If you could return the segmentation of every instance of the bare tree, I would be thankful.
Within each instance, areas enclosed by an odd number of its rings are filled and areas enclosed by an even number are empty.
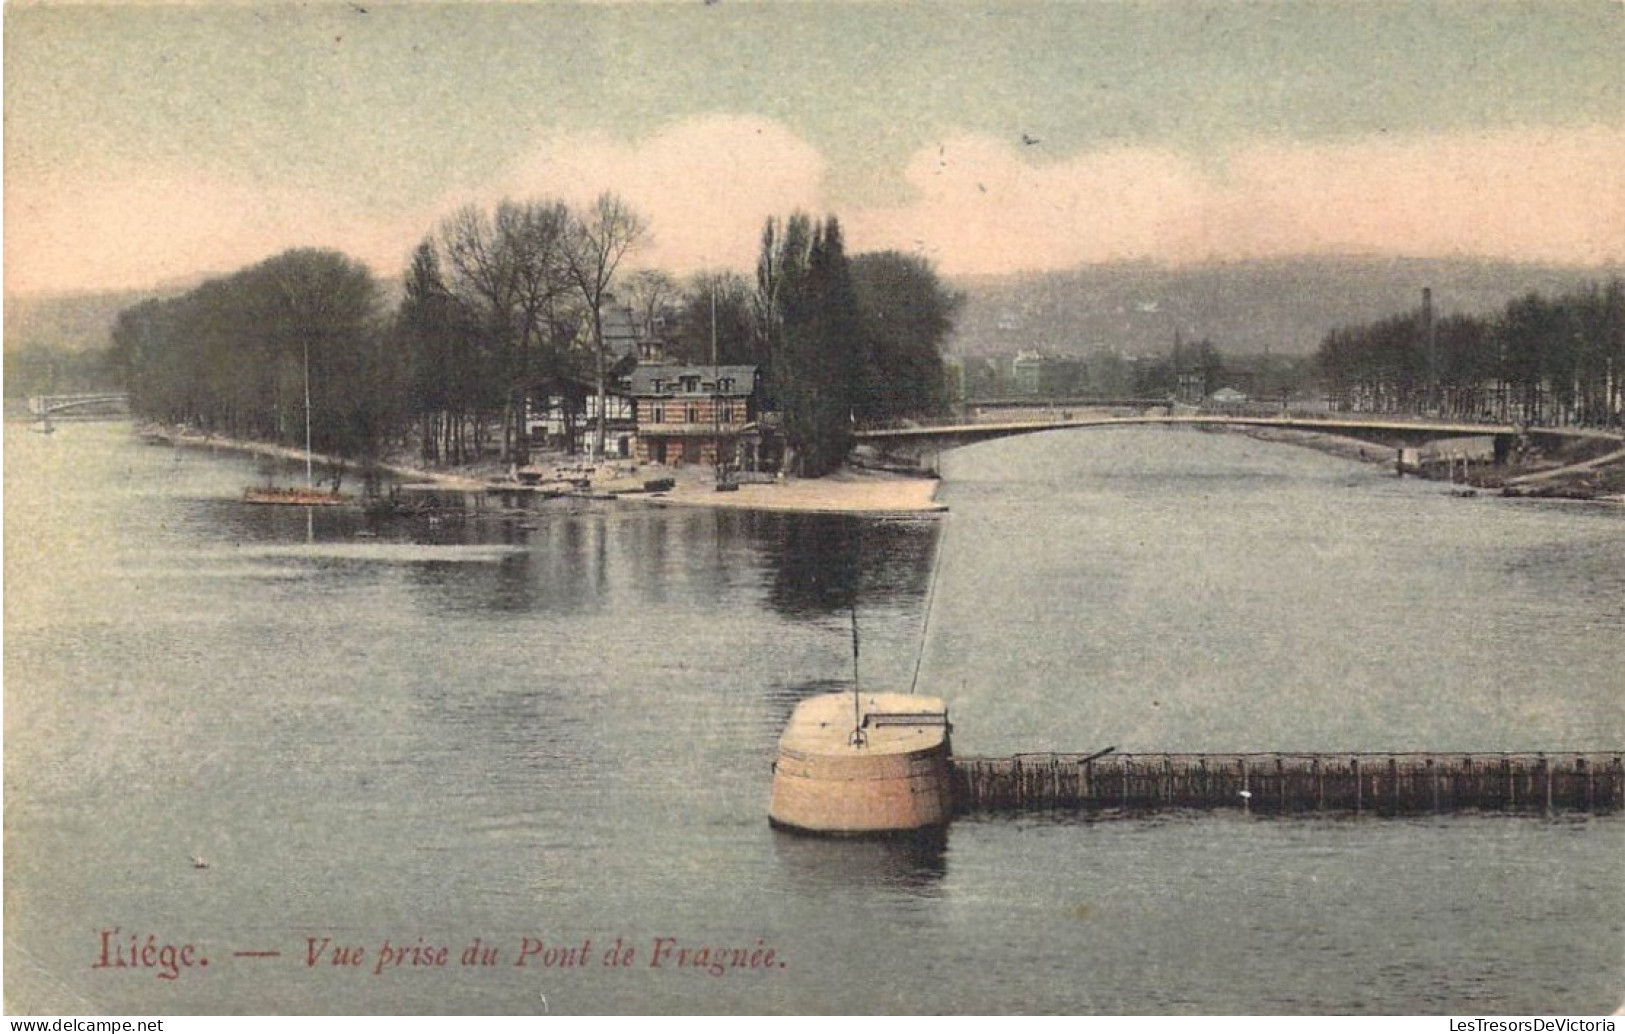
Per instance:
[[[441,224],[439,237],[449,268],[448,287],[459,302],[484,327],[491,349],[492,375],[504,409],[504,457],[521,462],[526,459],[523,433],[524,399],[538,375],[539,349],[554,325],[554,304],[574,283],[565,245],[571,219],[562,202],[543,200],[519,203],[504,199],[490,218],[473,206],[465,206]]]
[[[724,365],[763,363],[756,351],[753,287],[736,271],[713,271],[698,272],[691,277],[676,307],[676,316],[670,334],[674,353],[685,361],[694,363],[719,362]]]
[[[644,268],[633,273],[626,279],[625,287],[627,296],[641,324],[641,331],[645,337],[657,337],[657,327],[666,311],[677,297],[678,289],[676,281],[665,271]]]
[[[618,266],[627,253],[643,243],[648,233],[646,222],[618,196],[607,192],[600,195],[589,208],[572,219],[566,250],[570,275],[585,304],[590,321],[596,378],[597,415],[591,455],[595,462],[603,458],[606,436],[607,368],[603,331],[603,306]]]

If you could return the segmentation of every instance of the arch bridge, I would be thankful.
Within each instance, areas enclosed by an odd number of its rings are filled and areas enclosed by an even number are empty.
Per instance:
[[[1562,429],[1523,429],[1511,424],[1454,422],[1398,418],[1303,417],[1224,414],[1147,414],[1128,416],[1093,416],[1013,421],[984,422],[856,431],[856,444],[871,446],[886,456],[921,464],[952,448],[1009,436],[1061,430],[1146,426],[1255,427],[1300,430],[1355,438],[1393,448],[1458,437],[1492,437],[1495,464],[1505,464],[1520,434],[1565,436]]]
[[[118,392],[31,396],[28,401],[29,412],[39,418],[64,417],[79,417],[87,419],[121,417],[130,415],[130,398],[128,393]]]

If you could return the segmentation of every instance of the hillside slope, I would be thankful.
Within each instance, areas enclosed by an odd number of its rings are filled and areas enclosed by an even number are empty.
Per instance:
[[[966,296],[950,348],[956,354],[975,355],[1033,349],[1054,353],[1084,353],[1103,347],[1128,355],[1168,351],[1177,331],[1187,342],[1208,338],[1224,352],[1293,355],[1315,352],[1326,332],[1337,326],[1368,322],[1419,307],[1423,287],[1432,287],[1436,313],[1490,314],[1531,290],[1551,295],[1625,274],[1625,268],[1583,268],[1462,260],[1309,257],[1298,259],[1227,263],[1175,268],[1141,263],[1122,263],[1041,274],[955,278],[952,285]]]

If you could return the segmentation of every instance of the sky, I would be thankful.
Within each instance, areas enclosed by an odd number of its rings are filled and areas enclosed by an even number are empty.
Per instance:
[[[364,0],[106,5],[12,1],[4,22],[4,277],[6,293],[134,289],[249,265],[293,246],[335,247],[387,277],[401,273],[414,246],[459,206],[551,197],[578,204],[613,190],[645,217],[652,233],[628,267],[752,269],[764,219],[798,210],[840,217],[849,252],[894,249],[926,256],[946,276],[1056,269],[1128,259],[1176,265],[1312,254],[1479,257],[1585,265],[1625,262],[1625,1],[1484,2],[1081,0],[1070,2],[754,2],[430,4]]]

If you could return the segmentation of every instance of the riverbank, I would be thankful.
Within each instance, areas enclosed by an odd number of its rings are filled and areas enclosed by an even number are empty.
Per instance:
[[[272,443],[227,438],[193,432],[139,425],[133,430],[137,436],[154,444],[193,448],[217,449],[267,457],[302,464],[306,458],[304,450]],[[469,474],[430,470],[395,462],[385,462],[378,465],[380,471],[405,481],[426,483],[450,490],[477,491],[486,487],[487,481]],[[352,476],[357,469],[355,464],[320,454],[311,456],[313,464],[327,471],[327,475],[318,479],[318,484],[333,481],[333,471],[342,471],[341,480]]]
[[[1617,440],[1603,438],[1556,452],[1534,450],[1500,467],[1485,463],[1453,465],[1425,464],[1407,468],[1406,475],[1457,484],[1465,491],[1482,491],[1509,497],[1554,498],[1625,503],[1625,448],[1609,448],[1606,441],[1618,445]],[[1377,464],[1394,470],[1397,458],[1395,449],[1363,440],[1322,433],[1282,428],[1249,428],[1241,432],[1262,441],[1296,445],[1357,462]]]
[[[708,477],[680,479],[670,492],[641,497],[662,504],[819,513],[870,514],[943,512],[948,508],[934,499],[938,481],[887,472],[845,469],[818,479],[788,478],[765,483],[744,483],[729,491],[719,491],[714,480]]]
[[[539,472],[544,482],[567,486],[566,495],[654,504],[837,514],[895,514],[941,512],[947,507],[934,499],[938,481],[930,478],[848,468],[818,479],[784,478],[762,483],[744,483],[729,491],[719,491],[710,469],[697,466],[671,467],[613,459],[593,466],[576,457],[558,454],[535,457],[527,472]],[[395,458],[379,464],[378,469],[407,485],[454,492],[480,492],[522,489],[517,473],[495,462],[449,470],[414,464]],[[304,450],[271,444],[149,428],[137,428],[137,433],[151,440],[183,447],[223,449],[301,463],[305,460]],[[355,465],[317,454],[313,462],[328,471],[342,470],[341,480],[357,476]],[[650,492],[645,485],[670,479],[670,488]],[[322,481],[332,482],[331,472]]]

